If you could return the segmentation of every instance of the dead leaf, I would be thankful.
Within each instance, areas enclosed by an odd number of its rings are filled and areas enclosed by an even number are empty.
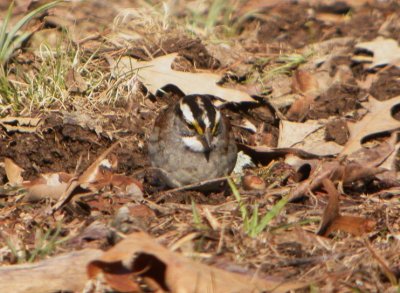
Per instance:
[[[332,178],[335,174],[339,174],[341,177],[343,173],[342,167],[338,161],[328,161],[326,162],[321,162],[318,166],[314,166],[314,169],[307,180],[302,181],[298,186],[291,191],[290,197],[290,201],[294,201],[304,196],[310,191],[312,191],[318,188],[322,185],[322,181],[326,178]]]
[[[4,167],[8,181],[12,186],[19,186],[22,184],[23,180],[22,173],[24,169],[18,166],[14,161],[9,158],[5,158],[4,161]]]
[[[244,189],[247,190],[263,190],[266,188],[266,184],[264,180],[263,179],[259,177],[254,175],[248,174],[249,175],[245,175],[242,179],[242,184]]]
[[[363,105],[369,112],[359,121],[355,123],[348,123],[348,127],[350,132],[350,137],[344,148],[340,154],[342,156],[348,155],[357,151],[363,148],[361,143],[364,138],[373,134],[385,132],[391,132],[400,128],[400,122],[392,117],[392,111],[393,107],[400,103],[400,96],[384,101],[379,101],[369,95],[368,103]]]
[[[279,131],[278,148],[286,148],[291,147],[296,144],[304,140],[308,135],[324,126],[316,121],[310,120],[304,123],[293,122],[284,120],[280,120]]]
[[[252,158],[254,162],[258,162],[262,164],[269,164],[273,160],[284,157],[287,155],[292,154],[305,159],[311,159],[320,158],[320,156],[315,154],[309,153],[300,149],[292,148],[273,148],[265,146],[250,146],[242,144],[238,144],[238,148],[244,152],[244,153]]]
[[[315,166],[315,161],[311,161],[309,165],[313,166],[312,172],[308,178],[300,183],[296,188],[292,190],[290,197],[290,201],[296,200],[307,194],[310,191],[318,189],[322,184],[324,179],[328,178],[333,181],[337,180],[343,182],[343,186],[347,186],[358,180],[364,180],[373,178],[376,175],[386,171],[383,169],[370,166],[364,166],[354,162],[347,162],[331,161],[321,162],[319,166]]]
[[[15,117],[9,116],[0,119],[0,125],[4,127],[7,132],[17,132],[28,133],[32,133],[36,132],[41,120],[40,118],[20,117]]]
[[[356,53],[352,58],[353,61],[361,63],[368,63],[368,69],[373,69],[376,67],[380,67],[388,65],[396,65],[398,68],[400,65],[400,49],[399,45],[397,41],[393,39],[388,39],[380,36],[373,40],[374,41],[360,43],[356,44],[355,49],[361,51],[367,51],[372,53],[374,55],[372,57],[361,55]]]
[[[143,199],[143,187],[141,183],[137,180],[131,177],[119,174],[114,174],[111,178],[110,183],[112,186],[117,188],[128,195],[133,199],[139,201]]]
[[[291,120],[292,121],[303,121],[309,112],[311,108],[311,106],[314,102],[316,98],[310,95],[306,95],[304,96],[299,96],[293,103],[286,114],[287,119]]]
[[[112,157],[108,160],[107,157],[111,152],[118,144],[118,141],[112,145],[106,150],[79,176],[72,178],[69,182],[67,188],[58,200],[50,209],[47,213],[52,214],[59,209],[71,199],[75,191],[79,187],[85,191],[97,191],[105,186],[110,184],[113,175],[110,169],[116,167],[117,161],[117,157]]]
[[[221,99],[226,103],[256,102],[250,95],[242,91],[222,87],[217,84],[223,77],[213,73],[203,72],[195,73],[175,71],[170,68],[177,54],[175,53],[156,58],[150,61],[141,61],[128,57],[124,57],[119,61],[114,69],[114,74],[120,76],[132,73],[136,73],[143,84],[154,94],[163,88],[168,85],[174,85],[187,95],[192,94],[208,94],[213,95]]]
[[[325,130],[324,125],[316,121],[309,120],[309,121],[302,123],[293,122],[282,120],[280,122],[280,128],[278,142],[278,148],[287,148],[291,147],[319,156],[329,156],[338,154],[342,151],[343,147],[332,141],[325,141]]]
[[[37,178],[31,181],[23,181],[22,186],[26,189],[27,193],[23,200],[26,202],[35,202],[45,198],[51,198],[56,200],[60,198],[67,188],[73,175],[63,172],[55,173],[42,174]]]
[[[74,93],[83,93],[88,89],[88,85],[79,72],[77,72],[74,68],[70,68],[67,73],[66,80],[65,78],[66,88],[67,86],[69,92]]]
[[[329,200],[327,205],[324,211],[319,229],[316,233],[317,235],[328,236],[332,232],[338,230],[346,232],[356,236],[360,236],[373,230],[376,224],[375,221],[360,217],[352,216],[344,216],[340,215],[339,204],[339,194],[336,188],[332,182],[328,179],[324,179],[323,184],[329,196]]]
[[[229,272],[202,264],[186,258],[176,253],[170,251],[166,248],[157,243],[147,234],[143,232],[135,232],[130,235],[111,249],[104,253],[100,259],[92,261],[87,267],[88,275],[92,279],[102,272],[108,284],[116,290],[125,292],[138,290],[139,286],[135,278],[140,278],[150,289],[155,290],[174,292],[261,292],[267,290],[273,290],[273,292],[286,292],[293,289],[305,286],[299,282],[287,283],[266,280],[255,277]]]
[[[396,135],[392,135],[390,139],[383,141],[378,145],[374,147],[370,148],[363,148],[347,156],[347,160],[350,162],[355,162],[365,167],[374,167],[379,166],[393,153],[395,149],[395,145]]]
[[[393,147],[393,151],[391,153],[380,165],[380,167],[388,170],[395,171],[396,171],[396,163],[398,155],[398,152],[400,148],[400,142],[396,142],[399,134],[398,132],[394,132],[392,135],[393,139],[394,138],[395,143]]]
[[[292,81],[292,88],[293,92],[298,93],[300,93],[304,95],[310,95],[314,96],[318,93],[319,89],[319,84],[317,78],[311,72],[304,70],[298,69],[293,76]]]

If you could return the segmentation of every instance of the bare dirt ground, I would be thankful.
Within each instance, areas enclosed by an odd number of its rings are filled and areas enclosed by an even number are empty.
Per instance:
[[[284,284],[298,281],[298,292],[400,292],[400,193],[397,131],[400,127],[400,47],[400,4],[395,1],[222,1],[224,8],[201,1],[171,1],[164,5],[138,1],[110,1],[92,0],[61,3],[35,18],[22,30],[33,33],[4,65],[9,85],[1,85],[1,117],[28,117],[38,119],[38,125],[22,125],[23,121],[0,122],[0,162],[8,158],[23,169],[22,180],[11,180],[5,162],[0,170],[0,264],[13,265],[49,259],[58,255],[88,248],[109,249],[131,232],[144,231],[172,250],[195,261],[228,271]],[[149,61],[171,53],[179,53],[172,66],[174,70],[196,74],[203,70],[220,75],[222,85],[249,94],[255,102],[233,103],[226,99],[222,110],[230,119],[239,148],[251,157],[254,164],[235,176],[235,187],[208,194],[193,190],[168,191],[159,183],[147,157],[146,140],[157,114],[162,108],[178,99],[175,89],[157,94],[138,85],[137,78],[116,75],[115,66],[122,58]],[[63,172],[79,177],[116,141],[111,157],[118,165],[103,172],[113,177],[107,182],[80,182],[85,192],[76,190],[60,208],[49,213],[62,194],[48,195],[49,183],[43,183],[45,190],[32,195],[32,186],[42,174]],[[33,1],[17,1],[11,24],[39,5]],[[312,121],[324,126],[309,132],[290,145],[287,141],[308,127]],[[162,292],[179,290],[167,280]],[[149,280],[140,292],[156,292]],[[388,39],[398,43],[390,50],[381,52],[378,48],[389,48]],[[265,226],[261,220],[269,211],[272,216]],[[292,132],[282,132],[290,122],[294,125]],[[137,187],[134,192],[127,187],[126,179]],[[8,5],[4,5],[0,12],[5,16]],[[74,291],[69,286],[55,291]],[[286,200],[281,208],[276,208],[282,198]],[[363,43],[375,41],[373,48]],[[214,292],[232,292],[229,288]]]

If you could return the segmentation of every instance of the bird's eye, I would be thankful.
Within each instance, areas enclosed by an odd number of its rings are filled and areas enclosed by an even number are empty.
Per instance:
[[[195,130],[195,126],[193,124],[189,123],[186,124],[189,129],[194,130]]]
[[[202,135],[204,133],[202,128],[200,126],[195,120],[193,123],[187,123],[188,128],[192,130],[194,130],[200,135]]]

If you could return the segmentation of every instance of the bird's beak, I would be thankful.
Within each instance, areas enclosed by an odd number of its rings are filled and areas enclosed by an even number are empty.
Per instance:
[[[207,130],[201,138],[201,140],[205,150],[204,153],[207,161],[209,161],[210,154],[212,147],[211,148],[212,134],[210,133],[211,132]]]

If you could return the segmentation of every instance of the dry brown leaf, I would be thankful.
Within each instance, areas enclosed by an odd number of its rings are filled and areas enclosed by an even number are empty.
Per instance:
[[[371,178],[385,171],[383,169],[370,166],[364,166],[354,162],[346,163],[341,163],[337,161],[330,161],[322,162],[319,166],[315,166],[315,161],[311,161],[310,164],[313,168],[311,173],[308,179],[303,181],[291,192],[290,201],[293,201],[320,187],[324,179],[328,178],[334,181],[341,181],[346,186],[358,180],[362,180]]]
[[[340,155],[343,156],[351,154],[363,148],[361,144],[362,140],[366,137],[375,134],[394,131],[400,128],[400,122],[392,117],[392,109],[395,105],[400,104],[400,96],[384,101],[379,101],[369,95],[369,102],[363,105],[369,112],[359,121],[356,123],[348,123],[348,127],[350,132],[350,137]]]
[[[304,151],[300,149],[292,148],[273,148],[265,146],[250,146],[242,144],[238,144],[238,148],[253,159],[256,162],[263,164],[269,164],[273,160],[284,157],[290,154],[295,155],[301,158],[307,159],[311,159],[320,158],[320,156]]]
[[[68,186],[70,181],[73,177],[73,175],[62,172],[57,173],[53,173],[43,174],[38,178],[31,181],[27,181],[23,182],[22,186],[26,189],[27,193],[25,197],[24,196],[24,201],[29,202],[35,202],[45,198],[51,198],[57,200],[64,193]]]
[[[330,233],[334,231],[341,231],[346,232],[355,236],[361,236],[374,230],[376,226],[376,222],[374,220],[370,220],[365,218],[354,216],[349,216],[339,215],[334,221],[328,230],[329,232],[326,233],[326,237]]]
[[[223,77],[213,73],[205,72],[193,73],[176,71],[170,68],[177,54],[175,53],[156,58],[150,61],[141,61],[128,57],[124,57],[119,61],[114,69],[114,73],[118,76],[123,76],[130,73],[137,73],[140,80],[153,94],[168,85],[172,85],[176,86],[187,95],[192,94],[206,94],[213,95],[221,99],[225,102],[239,103],[244,102],[256,102],[249,94],[242,91],[222,87],[217,84]]]
[[[254,175],[249,174],[244,176],[243,175],[242,182],[243,188],[246,190],[263,190],[266,188],[266,184],[264,180],[263,179],[259,177]]]
[[[395,171],[396,173],[396,163],[398,155],[398,152],[400,148],[400,142],[396,142],[397,138],[399,134],[398,132],[394,132],[392,135],[392,136],[394,139],[394,146],[393,143],[391,145],[392,148],[393,146],[393,150],[391,153],[380,165],[380,167],[385,169]],[[393,142],[392,140],[390,141]]]
[[[48,211],[49,214],[53,214],[57,210],[59,209],[71,199],[74,194],[75,190],[79,187],[86,191],[96,191],[103,187],[111,183],[112,174],[109,169],[115,167],[116,161],[116,157],[113,157],[107,160],[107,157],[111,152],[118,144],[118,141],[112,145],[99,156],[80,176],[72,178],[69,182],[67,188],[58,200]]]
[[[339,193],[333,183],[328,179],[324,179],[323,184],[329,196],[329,200],[327,205],[324,211],[319,229],[316,233],[317,235],[328,236],[331,232],[339,230],[349,233],[355,236],[360,236],[373,230],[376,224],[375,221],[360,217],[352,216],[344,216],[340,215],[339,206]]]
[[[318,94],[319,90],[319,86],[318,81],[314,74],[309,71],[298,69],[293,76],[292,81],[292,89],[293,93],[297,93],[301,95],[291,106],[288,111],[286,115],[289,120],[296,121],[302,121],[308,113]]]
[[[142,183],[137,180],[131,177],[119,174],[114,174],[111,178],[110,183],[112,186],[117,188],[122,191],[127,193],[133,197],[135,197],[139,198],[143,197],[143,188]]]
[[[139,277],[153,290],[161,290],[159,292],[212,292],[216,293],[221,292],[262,292],[266,290],[273,290],[273,292],[284,292],[305,286],[299,282],[291,283],[283,283],[275,281],[270,281],[253,277],[230,272],[205,265],[186,258],[176,253],[170,251],[156,242],[147,234],[143,232],[136,232],[131,234],[125,239],[109,250],[99,259],[91,262],[88,266],[88,274],[90,278],[95,278],[101,271],[108,283],[115,289],[125,292],[137,290],[139,286],[135,279]]]
[[[355,162],[365,167],[374,167],[379,166],[393,153],[395,149],[396,137],[395,132],[390,139],[383,141],[378,145],[374,147],[370,148],[363,148],[349,155],[346,159],[350,162]]]
[[[308,135],[324,126],[316,121],[310,120],[304,123],[293,122],[284,120],[280,121],[279,129],[278,148],[292,147],[294,145],[304,140]]]
[[[20,117],[13,117],[9,116],[0,119],[0,125],[4,127],[7,132],[17,132],[28,133],[32,133],[36,132],[41,120],[40,118]]]
[[[84,92],[88,89],[88,85],[79,72],[77,72],[74,68],[70,68],[67,73],[67,75],[65,80],[66,88],[67,86],[69,92],[74,93],[82,93]]]
[[[369,57],[364,55],[355,55],[351,58],[354,61],[362,63],[367,63],[369,64],[368,68],[371,69],[388,65],[393,65],[400,66],[400,49],[399,45],[397,41],[393,39],[387,39],[380,36],[373,40],[374,41],[360,43],[356,44],[355,49],[366,51],[373,53],[373,57]]]
[[[304,95],[309,95],[314,96],[318,93],[319,89],[319,84],[317,79],[314,74],[308,71],[304,70],[298,69],[293,76],[292,81],[292,88],[293,92],[300,93]]]
[[[12,186],[18,186],[22,184],[23,180],[22,173],[24,169],[18,166],[14,161],[9,158],[5,158],[4,161],[4,167],[8,181]]]
[[[332,141],[325,141],[325,132],[324,125],[312,120],[302,123],[293,122],[282,120],[280,122],[280,127],[278,143],[278,148],[290,147],[320,156],[325,156],[336,155],[342,151],[343,147]]]
[[[286,114],[287,119],[291,120],[292,121],[303,121],[309,112],[311,108],[311,105],[314,103],[315,97],[314,97],[310,95],[305,95],[303,96],[299,96],[293,103]]]

